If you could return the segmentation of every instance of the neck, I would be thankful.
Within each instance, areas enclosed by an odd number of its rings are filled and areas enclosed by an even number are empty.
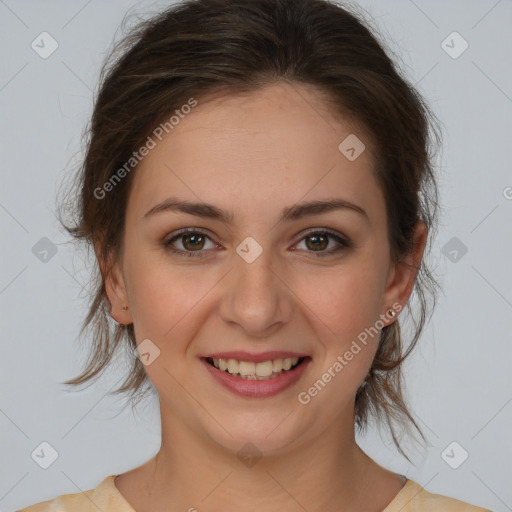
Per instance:
[[[249,448],[247,458],[228,450],[185,425],[161,404],[162,430],[162,442],[159,452],[145,466],[145,473],[141,501],[146,505],[137,507],[137,512],[169,510],[170,503],[175,510],[199,511],[236,509],[241,512],[257,509],[262,512],[271,511],[323,510],[337,508],[342,502],[345,510],[350,510],[351,504],[368,497],[363,495],[378,467],[356,444],[354,436],[354,418],[349,414],[340,414],[339,420],[313,438],[301,441],[297,440],[279,455],[258,455],[255,450],[251,459],[250,452],[258,448]]]

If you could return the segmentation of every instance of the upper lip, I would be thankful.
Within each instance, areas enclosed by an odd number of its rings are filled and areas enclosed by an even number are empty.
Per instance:
[[[218,358],[227,359],[232,359],[257,363],[270,360],[291,358],[298,357],[298,358],[307,357],[307,355],[301,353],[286,351],[270,351],[259,353],[252,353],[244,351],[231,351],[227,352],[222,352],[212,353],[202,356],[203,358],[220,359]]]

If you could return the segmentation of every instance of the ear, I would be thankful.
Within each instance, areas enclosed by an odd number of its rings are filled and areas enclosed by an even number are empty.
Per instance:
[[[392,264],[389,271],[387,282],[382,302],[382,308],[384,312],[390,309],[392,305],[399,304],[402,310],[408,301],[414,287],[418,271],[423,255],[427,239],[428,231],[424,222],[418,221],[415,227],[413,246],[410,253],[400,262]]]
[[[95,252],[104,282],[110,310],[110,314],[118,323],[127,325],[132,323],[132,316],[129,307],[125,312],[122,308],[129,305],[124,276],[122,270],[122,262],[117,259],[114,261],[112,252],[110,253],[107,262],[102,256],[99,250],[99,246],[95,246]],[[113,262],[112,266],[109,265]]]

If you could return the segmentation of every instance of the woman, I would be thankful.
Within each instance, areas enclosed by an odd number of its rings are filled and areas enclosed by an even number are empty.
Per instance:
[[[158,391],[163,437],[159,452],[145,464],[122,474],[107,476],[96,488],[24,508],[25,512],[95,510],[125,512],[252,510],[434,511],[484,511],[457,499],[430,494],[417,483],[382,467],[366,455],[355,442],[355,428],[364,429],[371,415],[388,425],[399,452],[403,453],[393,424],[418,428],[407,408],[400,388],[402,363],[420,336],[427,309],[426,293],[437,285],[422,259],[436,224],[437,195],[429,148],[435,127],[432,114],[414,89],[398,73],[381,46],[357,16],[326,0],[189,0],[175,5],[133,31],[123,43],[121,56],[104,73],[91,124],[90,140],[79,184],[78,221],[68,232],[94,246],[99,269],[97,290],[84,326],[93,327],[94,356],[82,375],[67,383],[80,385],[107,368],[115,347],[126,345],[136,350],[132,368],[121,389],[139,397],[145,384]],[[405,352],[397,318],[415,289],[421,302],[415,334]],[[119,322],[112,333],[108,315]]]

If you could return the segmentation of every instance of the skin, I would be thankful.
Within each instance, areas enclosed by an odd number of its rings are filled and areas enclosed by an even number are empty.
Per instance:
[[[115,485],[137,512],[180,510],[216,511],[223,510],[295,511],[346,510],[383,510],[403,487],[405,480],[374,462],[357,446],[354,436],[354,395],[368,373],[379,339],[370,337],[367,345],[306,405],[299,404],[297,394],[308,389],[346,351],[361,332],[372,325],[396,303],[405,306],[413,287],[417,271],[390,261],[385,201],[372,172],[373,159],[369,149],[350,162],[337,147],[352,132],[371,147],[364,133],[335,115],[315,89],[282,81],[249,94],[203,99],[143,160],[136,171],[129,198],[122,252],[105,284],[115,320],[123,324],[134,323],[137,343],[149,338],[161,353],[145,370],[159,394],[163,441],[158,454],[146,463],[117,477]],[[312,361],[299,381],[274,397],[254,399],[239,397],[217,384],[198,359],[208,352],[229,350],[263,351],[288,350],[310,354]],[[169,197],[196,202],[206,201],[234,214],[232,223],[169,211],[144,219],[146,211]],[[281,209],[303,201],[342,198],[364,208],[369,219],[347,208],[279,224]],[[163,246],[181,228],[197,228],[207,232],[199,258],[173,254]],[[328,228],[348,237],[354,246],[324,257],[315,256],[339,245],[331,238],[318,250],[304,232],[311,228]],[[250,235],[262,246],[263,253],[250,265],[236,253],[237,246]],[[425,224],[417,224],[415,250],[406,260],[418,268],[426,242]],[[254,443],[263,456],[249,468],[236,455],[246,442]],[[195,245],[182,237],[174,241],[174,248],[193,253]]]

